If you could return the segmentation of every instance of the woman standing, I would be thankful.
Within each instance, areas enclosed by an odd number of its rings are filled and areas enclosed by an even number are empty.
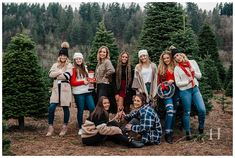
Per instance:
[[[163,92],[168,92],[168,87],[166,87],[165,83],[167,83],[169,85],[174,84],[174,72],[175,64],[170,51],[163,51],[163,52],[160,56],[158,68],[158,84]],[[172,137],[173,133],[173,129],[175,120],[176,108],[176,103],[175,103],[173,98],[175,96],[163,98],[163,99],[166,111],[165,122],[164,127],[165,125],[165,141],[171,144],[173,143],[173,139]]]
[[[128,52],[124,51],[119,55],[118,60],[118,61],[116,69],[116,80],[115,78],[116,84],[116,93],[115,97],[118,111],[124,110],[126,112],[124,113],[129,113],[130,109],[130,105],[132,101],[132,98],[134,94],[134,92],[131,87],[133,80],[133,75],[131,67],[130,57]]]
[[[111,101],[113,100],[112,97],[113,97],[111,93],[111,86],[112,76],[115,72],[115,70],[110,60],[110,53],[108,47],[104,46],[101,46],[98,51],[97,56],[98,63],[96,67],[95,74],[97,86],[96,85],[97,92],[97,96],[98,98],[102,96],[107,96]],[[112,110],[115,107],[111,107]]]
[[[126,119],[124,120],[130,121],[134,118],[138,119],[140,121],[135,121],[135,124],[132,124],[128,123],[125,128],[128,131],[132,131],[138,133],[140,133],[142,136],[141,142],[147,145],[148,144],[160,144],[161,134],[162,134],[162,130],[159,117],[158,116],[154,109],[147,103],[146,104],[146,99],[145,95],[141,94],[138,94],[134,96],[134,100],[133,103],[135,108],[139,110],[137,110],[132,112],[124,117]]]
[[[87,79],[88,77],[88,71],[84,62],[83,55],[79,52],[77,53],[75,53],[73,57],[74,62],[74,66],[72,71],[72,75],[70,83],[72,87],[72,91],[74,96],[77,108],[77,119],[79,127],[79,130],[78,135],[81,135],[82,133],[81,126],[82,128],[83,120],[83,114],[85,103],[90,112],[91,112],[94,110],[95,106],[91,91],[87,90],[89,89],[89,83]]]
[[[83,131],[82,136],[82,140],[83,144],[88,145],[96,145],[101,143],[107,140],[110,140],[114,142],[119,144],[123,144],[130,147],[138,148],[143,147],[144,144],[135,141],[122,134],[122,133],[121,129],[117,126],[117,124],[116,120],[118,120],[122,117],[123,113],[124,112],[121,112],[117,113],[115,117],[111,120],[109,120],[109,113],[108,113],[110,105],[109,99],[105,96],[101,96],[99,99],[95,109],[91,114],[89,118],[82,127]]]
[[[69,107],[71,104],[72,98],[71,87],[69,83],[69,82],[71,75],[72,65],[69,61],[68,56],[68,51],[69,45],[66,41],[61,44],[61,49],[58,56],[57,63],[54,63],[49,72],[49,77],[53,78],[54,79],[51,97],[50,98],[50,102],[48,119],[49,127],[46,136],[50,136],[52,135],[54,130],[53,125],[55,110],[58,105],[63,107],[64,115],[64,123],[62,127],[62,129],[59,135],[62,136],[66,135],[67,130],[67,125],[69,120],[70,114]]]
[[[197,62],[194,60],[188,60],[185,54],[181,53],[179,53],[176,48],[175,50],[171,52],[177,64],[174,70],[174,75],[176,84],[179,88],[179,92],[181,100],[183,105],[184,111],[183,121],[184,123],[184,127],[186,134],[186,139],[189,140],[191,139],[190,122],[190,114],[192,101],[194,103],[198,111],[198,115],[199,127],[198,125],[199,134],[203,134],[204,126],[206,111],[204,102],[201,94],[199,88],[199,84],[197,79],[200,79],[202,75],[198,66]]]
[[[147,102],[153,101],[153,99],[156,95],[157,89],[157,68],[155,64],[150,61],[149,56],[147,52],[147,50],[140,50],[138,53],[139,60],[139,64],[137,64],[135,68],[135,72],[133,81],[132,88],[135,89],[137,94],[141,93],[145,93],[147,97]]]

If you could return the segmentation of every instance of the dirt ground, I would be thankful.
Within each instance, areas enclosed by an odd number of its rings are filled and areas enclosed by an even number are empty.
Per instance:
[[[175,130],[174,139],[174,144],[170,144],[166,143],[163,136],[160,145],[146,146],[139,149],[130,148],[112,143],[113,142],[106,142],[102,145],[93,147],[87,146],[83,146],[81,142],[81,137],[77,135],[78,130],[76,126],[76,107],[71,107],[71,115],[68,132],[66,136],[62,137],[59,136],[60,129],[62,125],[63,113],[61,108],[57,108],[54,125],[55,125],[55,134],[51,137],[46,137],[47,127],[47,119],[37,120],[30,118],[26,118],[25,121],[26,128],[23,132],[16,128],[17,121],[12,119],[8,121],[9,129],[5,136],[11,140],[11,152],[18,156],[22,156],[24,155],[31,156],[35,155],[40,156],[47,156],[52,155],[56,156],[69,155],[79,156],[94,155],[106,156],[117,155],[125,155],[129,156],[140,155],[148,155],[155,156],[160,155],[164,156],[193,155],[219,155],[230,156],[232,155],[233,141],[233,131],[232,127],[233,123],[232,99],[227,97],[226,102],[225,111],[219,100],[222,94],[216,94],[212,101],[213,109],[206,118],[205,127],[205,136],[200,140],[195,136],[193,140],[189,141],[185,141],[183,131],[179,130]],[[198,123],[197,117],[192,117],[191,120],[192,133],[196,135]]]

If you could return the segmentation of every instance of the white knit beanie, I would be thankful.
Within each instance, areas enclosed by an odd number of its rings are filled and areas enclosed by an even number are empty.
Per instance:
[[[83,58],[83,57],[82,53],[78,52],[75,52],[73,58],[73,59],[78,58],[84,59]]]
[[[143,49],[144,50],[140,50],[138,53],[138,54],[139,59],[141,55],[148,55],[148,54],[147,50]]]

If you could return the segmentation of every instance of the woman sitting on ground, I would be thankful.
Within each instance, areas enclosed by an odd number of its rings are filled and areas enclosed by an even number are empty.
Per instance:
[[[110,103],[108,98],[105,96],[101,96],[99,99],[95,109],[91,114],[89,118],[88,119],[82,127],[83,132],[82,133],[81,138],[82,136],[82,143],[86,145],[98,145],[98,144],[103,142],[106,140],[110,140],[116,143],[121,144],[121,143],[127,146],[137,148],[142,147],[145,145],[143,143],[135,141],[122,134],[122,130],[118,127],[118,123],[115,121],[121,118],[124,114],[123,111],[117,113],[115,117],[110,121],[109,120],[109,115],[108,111],[110,107]]]
[[[136,121],[132,123],[128,123],[125,128],[127,132],[128,131],[132,131],[138,133],[142,135],[141,142],[147,145],[154,144],[160,144],[160,141],[162,133],[162,128],[160,122],[160,120],[157,114],[154,110],[150,105],[146,103],[146,95],[142,94],[138,94],[134,96],[134,101],[133,101],[135,109],[136,108],[140,108],[137,110],[132,112],[124,117],[126,119],[125,120],[129,121],[133,119],[133,118],[137,118],[139,121],[140,122]]]

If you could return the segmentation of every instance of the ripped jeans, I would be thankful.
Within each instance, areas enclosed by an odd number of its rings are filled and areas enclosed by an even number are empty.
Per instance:
[[[167,98],[169,99],[164,99],[164,102],[166,111],[165,122],[164,126],[165,130],[165,134],[168,134],[173,132],[173,129],[175,121],[176,110],[176,106],[174,106],[173,102],[173,98]]]
[[[184,128],[186,132],[190,132],[190,114],[192,102],[194,103],[198,111],[198,115],[199,127],[197,128],[204,129],[204,125],[206,112],[205,105],[202,96],[198,87],[196,86],[193,88],[192,88],[185,90],[180,90],[180,97],[183,105],[184,113],[183,120],[184,124]]]

